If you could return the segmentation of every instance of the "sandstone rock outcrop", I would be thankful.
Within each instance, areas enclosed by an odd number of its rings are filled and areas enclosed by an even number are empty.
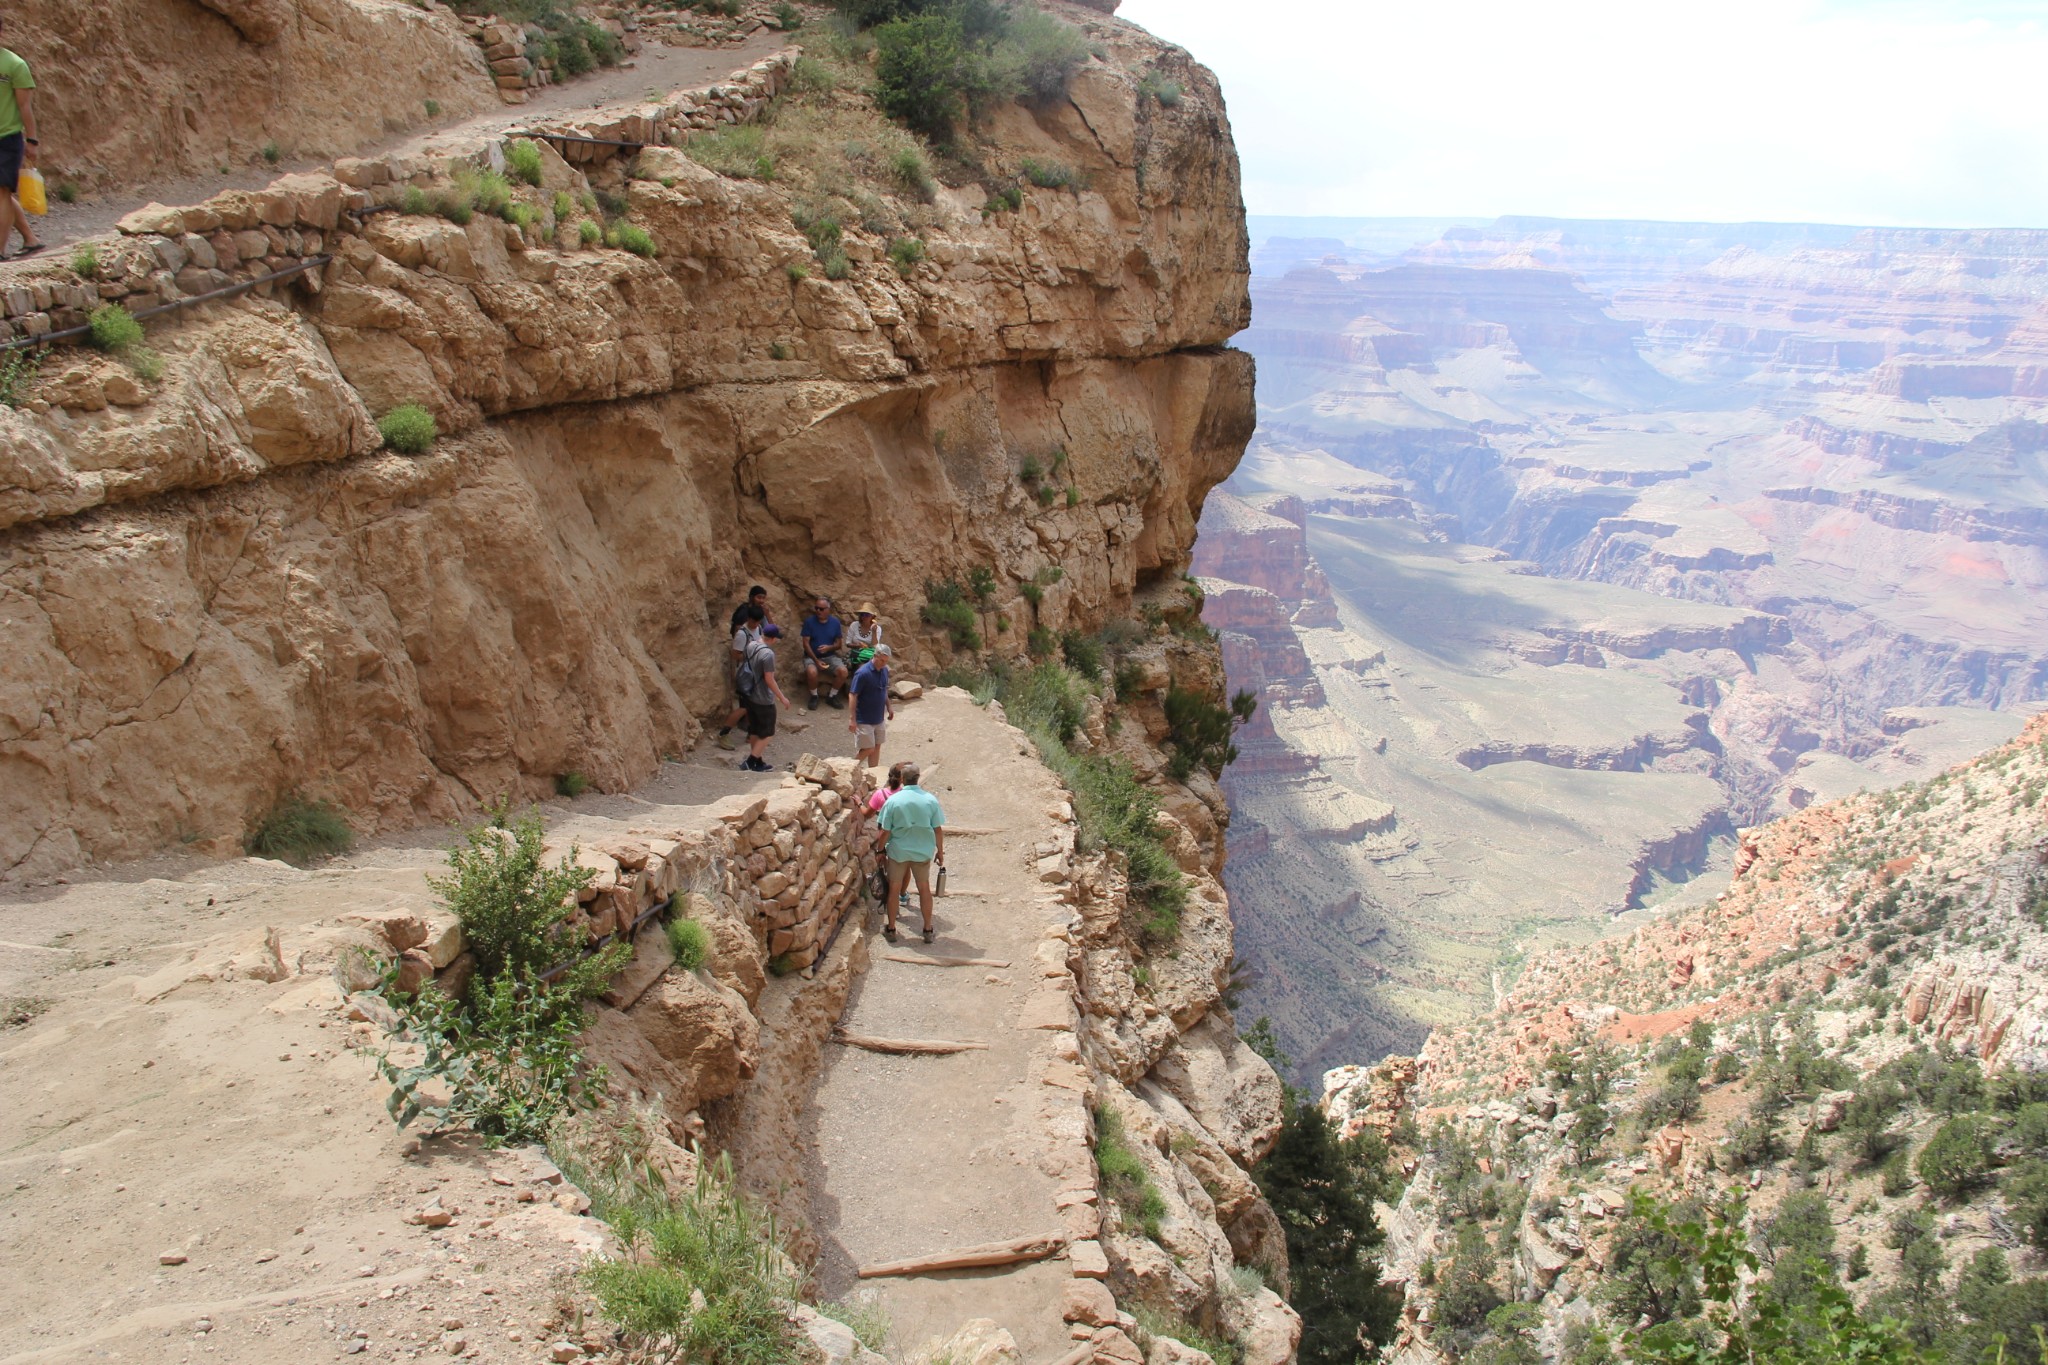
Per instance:
[[[143,408],[0,413],[16,466],[0,499],[17,521],[0,552],[10,636],[22,642],[1,747],[0,865],[26,875],[192,836],[226,847],[281,790],[316,782],[369,828],[451,815],[497,793],[536,794],[570,769],[615,789],[690,742],[720,694],[722,600],[755,580],[774,583],[781,603],[815,592],[876,597],[908,665],[943,659],[945,647],[916,627],[925,579],[992,565],[1002,586],[996,609],[1026,616],[1021,587],[1053,564],[1066,570],[1038,609],[1046,627],[1091,626],[1185,563],[1202,494],[1230,468],[1250,429],[1250,363],[1220,346],[1247,316],[1236,170],[1213,83],[1170,111],[1140,97],[1133,68],[1163,50],[1129,26],[1099,20],[1110,57],[1080,74],[1070,104],[998,120],[997,158],[1053,148],[1090,170],[1091,190],[1031,196],[1022,211],[983,221],[978,186],[941,196],[925,263],[905,276],[881,261],[883,242],[851,229],[852,279],[793,281],[786,267],[809,257],[777,189],[718,177],[677,153],[647,153],[647,179],[625,180],[615,161],[589,171],[626,194],[663,254],[561,249],[503,222],[339,213],[391,205],[441,172],[414,162],[256,197],[159,215],[160,230],[245,212],[292,233],[322,232],[335,261],[283,306],[255,304],[163,334],[170,374]],[[423,459],[373,452],[366,417],[421,402],[454,434]],[[1014,460],[1058,447],[1072,455],[1072,505],[1036,506],[1013,477]],[[301,381],[289,393],[266,387],[264,366],[290,362]]]

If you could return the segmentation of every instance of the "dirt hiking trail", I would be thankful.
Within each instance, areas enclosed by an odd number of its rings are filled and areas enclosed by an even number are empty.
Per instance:
[[[684,47],[649,41],[636,56],[616,67],[601,69],[577,80],[531,89],[525,105],[509,105],[421,130],[408,130],[360,147],[347,155],[369,158],[396,153],[424,153],[447,143],[504,134],[539,122],[614,106],[632,106],[678,91],[705,87],[791,44],[791,35],[765,29],[732,46]],[[298,158],[288,154],[278,162],[232,167],[218,175],[181,177],[135,185],[65,205],[52,197],[49,214],[34,225],[49,250],[21,260],[22,265],[63,257],[69,245],[112,230],[122,217],[153,202],[171,205],[195,204],[230,189],[260,190],[284,174],[327,170],[333,158]],[[0,278],[15,259],[0,263]]]
[[[1053,814],[1067,799],[1054,780],[1005,727],[960,692],[947,690],[900,712],[883,759],[918,761],[946,813],[949,895],[935,901],[936,943],[922,944],[914,890],[897,945],[871,937],[872,966],[856,985],[841,1026],[852,1035],[983,1042],[988,1047],[947,1056],[891,1056],[843,1046],[828,1049],[809,1113],[813,1229],[825,1244],[816,1276],[821,1298],[839,1298],[863,1285],[877,1291],[893,1322],[896,1345],[909,1349],[981,1316],[1009,1329],[1028,1360],[1053,1360],[1070,1345],[1059,1307],[1070,1264],[1056,1258],[1009,1268],[857,1281],[858,1267],[1037,1235],[1060,1235],[1059,1181],[1040,1167],[1047,1144],[1037,1102],[1054,1035],[1022,1018],[1039,975],[1035,953],[1069,913],[1040,881],[1025,851],[1059,836]],[[1008,967],[918,965],[935,958],[1003,960]]]
[[[550,1360],[565,1340],[610,1359],[607,1334],[574,1314],[575,1273],[607,1237],[536,1148],[490,1150],[463,1136],[420,1141],[395,1131],[364,1044],[369,1026],[347,1023],[325,965],[304,947],[341,914],[432,902],[424,878],[442,869],[453,829],[427,828],[375,840],[309,871],[254,858],[221,863],[180,856],[79,872],[58,885],[0,893],[0,1277],[15,1286],[0,1364],[110,1360],[276,1365],[284,1361],[409,1359],[423,1353],[502,1363]],[[770,980],[759,1006],[765,1032],[817,1008],[824,979],[874,959],[842,1023],[851,1031],[984,1039],[989,1050],[940,1058],[888,1058],[828,1045],[806,1123],[745,1133],[738,1154],[800,1146],[825,1295],[844,1294],[859,1263],[1060,1229],[1031,1080],[1073,1036],[1023,1028],[1041,935],[1066,920],[1033,871],[1034,842],[1056,841],[1061,792],[1010,730],[960,692],[946,688],[899,707],[886,758],[921,761],[956,830],[948,845],[954,894],[937,903],[938,943],[883,942],[878,911],[847,925],[811,980]],[[546,803],[550,839],[594,846],[648,829],[706,826],[720,797],[774,791],[799,755],[850,753],[844,711],[796,709],[770,747],[775,775],[743,773],[708,743],[637,791]],[[1065,1351],[1059,1303],[1068,1263],[1053,1260],[1011,1271],[882,1282],[898,1355],[977,1316],[998,1318],[1035,1362]],[[889,952],[1004,958],[1008,969],[919,967],[885,960]],[[808,1086],[801,1064],[765,1058],[758,1085]],[[433,1199],[457,1213],[449,1227],[420,1226],[413,1216]],[[266,936],[296,968],[265,981]]]

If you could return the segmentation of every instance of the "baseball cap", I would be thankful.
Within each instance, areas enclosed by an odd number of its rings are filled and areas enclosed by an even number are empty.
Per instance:
[[[762,633],[765,638],[779,638],[782,633],[780,626],[773,623],[768,623],[763,626]]]

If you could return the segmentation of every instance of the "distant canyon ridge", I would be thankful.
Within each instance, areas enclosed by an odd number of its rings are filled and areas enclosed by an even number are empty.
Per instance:
[[[1231,679],[1263,700],[1225,782],[1234,813],[1227,878],[1251,980],[1242,1014],[1271,1016],[1299,1075],[1417,1047],[1430,1028],[1491,1008],[1527,950],[1611,931],[1612,917],[1718,890],[1739,828],[1854,790],[1923,777],[2014,735],[2048,691],[2048,232],[1604,222],[1254,219],[1254,323],[1238,342],[1258,358],[1259,430],[1244,464],[1206,510],[1195,560]]]

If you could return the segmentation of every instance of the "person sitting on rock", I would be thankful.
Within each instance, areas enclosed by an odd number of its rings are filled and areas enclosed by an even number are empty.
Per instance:
[[[877,822],[883,834],[890,881],[889,893],[884,902],[887,918],[885,937],[895,943],[898,898],[913,878],[918,889],[923,941],[929,944],[935,939],[930,871],[933,865],[944,867],[944,814],[938,799],[920,787],[921,771],[917,763],[904,763],[901,769],[903,786],[883,807]]]
[[[883,643],[882,628],[872,601],[862,603],[857,612],[855,622],[846,628],[845,648],[856,666],[866,663],[878,646]]]
[[[777,704],[790,705],[777,680],[773,642],[781,637],[781,629],[772,622],[761,625],[760,635],[751,639],[735,680],[742,699],[750,753],[740,766],[747,771],[758,772],[772,771],[764,756],[768,741],[776,732]]]
[[[885,644],[875,648],[872,658],[855,672],[849,687],[854,699],[853,713],[849,721],[849,729],[856,735],[857,761],[870,768],[878,766],[887,731],[887,723],[893,719],[893,703],[889,695],[891,648]]]
[[[801,628],[805,654],[804,667],[809,691],[808,708],[814,710],[819,706],[821,674],[828,680],[824,701],[838,709],[846,705],[839,691],[846,684],[849,672],[844,651],[845,629],[828,598],[820,597],[814,602],[813,613],[805,619]]]
[[[27,62],[14,52],[0,45],[0,257],[4,257],[8,243],[17,231],[24,244],[17,257],[33,255],[45,249],[45,244],[37,240],[30,226],[30,217],[17,200],[23,166],[34,167],[40,157],[33,97],[35,82]],[[4,39],[4,20],[0,20],[0,39]]]
[[[734,610],[731,620],[731,634],[727,672],[735,681],[733,706],[725,717],[717,738],[718,747],[729,751],[737,746],[731,731],[745,718],[746,699],[737,685],[737,677],[751,641],[760,638],[762,627],[770,621],[766,610],[767,588],[756,584],[750,591],[748,599]]]

